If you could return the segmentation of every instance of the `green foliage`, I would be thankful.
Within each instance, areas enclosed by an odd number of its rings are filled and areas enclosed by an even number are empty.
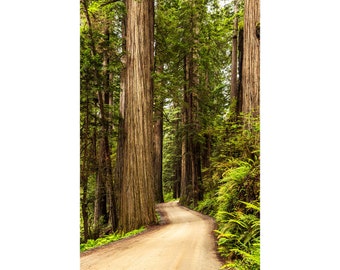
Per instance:
[[[169,202],[177,200],[177,198],[173,198],[173,193],[171,192],[167,192],[165,193],[164,194],[164,202]]]
[[[205,195],[206,198],[198,203],[198,205],[195,210],[207,215],[215,217],[214,216],[216,215],[217,211],[217,207],[216,200],[212,194],[207,194],[209,195]]]
[[[218,238],[218,250],[227,260],[225,267],[230,267],[233,269],[260,269],[260,228],[259,205],[258,200],[251,203],[244,203],[248,212],[237,211],[229,212],[225,211],[221,206],[219,210],[219,215],[224,216],[223,222],[219,222],[219,230],[215,231]]]
[[[226,79],[230,63],[229,51],[231,50],[231,44],[228,40],[229,32],[232,27],[232,21],[225,21],[230,14],[230,10],[222,9],[217,1],[195,1],[195,5],[189,1],[174,1],[164,0],[158,2],[155,16],[156,60],[156,66],[161,65],[162,71],[154,75],[156,89],[154,93],[163,95],[165,100],[164,117],[163,178],[165,192],[171,192],[178,183],[180,178],[180,171],[176,170],[180,165],[182,152],[181,147],[183,135],[192,136],[193,140],[203,146],[207,138],[213,135],[228,102],[228,83]],[[199,78],[196,91],[199,102],[197,118],[200,128],[199,132],[189,124],[183,124],[181,114],[183,110],[188,104],[183,103],[184,90],[188,83],[183,75],[185,71],[184,58],[194,51],[197,55],[196,61],[198,66],[197,74]],[[198,31],[193,31],[193,20]],[[205,190],[210,190],[210,183],[208,185]]]
[[[118,115],[119,113],[120,77],[122,66],[120,59],[123,53],[122,48],[123,41],[122,36],[122,21],[125,10],[125,5],[122,1],[90,0],[88,1],[81,1],[80,6],[80,159],[82,180],[81,183],[81,204],[85,206],[87,215],[87,228],[88,232],[87,239],[97,237],[94,228],[94,211],[96,192],[96,180],[99,174],[104,173],[98,169],[101,147],[103,138],[108,137],[112,164],[111,169],[114,168],[115,156],[118,135],[117,135],[119,119]],[[99,234],[102,234],[108,231],[108,226],[107,222],[100,222]],[[80,241],[85,242],[83,218],[81,215]],[[103,108],[105,113],[100,112],[99,95],[104,98]],[[109,214],[103,211],[101,219]]]
[[[218,240],[219,249],[223,254],[227,254],[229,258],[230,257],[234,257],[238,258],[242,252],[246,252],[250,253],[252,249],[254,244],[256,244],[255,247],[258,247],[259,240],[260,234],[260,229],[259,202],[255,201],[251,203],[246,203],[246,210],[244,211],[237,210],[230,212],[224,211],[224,207],[219,207],[219,214],[224,216],[223,222],[219,222],[219,230],[215,230],[218,236]]]
[[[80,244],[80,250],[81,252],[95,248],[118,240],[133,236],[138,234],[144,231],[145,229],[145,227],[141,227],[141,228],[134,230],[124,234],[125,233],[117,233],[109,235],[96,239],[97,240],[90,239],[85,243]]]
[[[236,117],[232,109],[224,119],[220,120],[215,129],[211,131],[216,140],[214,151],[210,167],[205,169],[204,185],[206,190],[210,190],[205,195],[204,200],[199,203],[196,210],[212,216],[216,219],[219,229],[215,231],[218,239],[218,250],[222,256],[226,259],[226,263],[223,268],[226,269],[260,269],[260,167],[259,150],[260,136],[259,119],[254,117],[241,115]]]

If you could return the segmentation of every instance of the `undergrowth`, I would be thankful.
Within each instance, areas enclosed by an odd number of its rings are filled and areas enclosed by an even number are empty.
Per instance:
[[[169,202],[178,200],[178,198],[174,198],[173,195],[173,193],[171,192],[168,192],[164,193],[164,202]]]
[[[239,210],[231,212],[221,211],[219,216],[223,216],[223,222],[219,221],[219,229],[215,231],[218,239],[218,251],[225,257],[227,262],[222,269],[254,270],[260,269],[260,233],[259,202],[255,201],[252,203],[248,203],[242,202],[246,205],[246,209],[244,212]]]
[[[259,152],[260,137],[259,120],[254,118],[247,117],[248,126],[245,129],[244,122],[245,117],[241,116],[239,119],[231,114],[224,124],[224,128],[215,134],[220,142],[212,159],[210,167],[205,169],[205,176],[204,180],[205,190],[210,190],[205,195],[204,200],[199,203],[195,210],[214,217],[219,228],[215,231],[218,241],[218,250],[222,257],[224,257],[226,262],[221,269],[245,270],[256,270],[260,269],[260,165]]]
[[[95,239],[97,240],[90,239],[85,243],[80,244],[80,250],[81,252],[92,249],[97,247],[102,246],[109,243],[132,236],[136,235],[144,231],[145,229],[145,227],[141,227],[141,228],[131,231],[127,233],[116,233],[99,238]]]

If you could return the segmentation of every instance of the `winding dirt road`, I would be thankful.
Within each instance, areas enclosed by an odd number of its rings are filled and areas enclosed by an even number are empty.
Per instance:
[[[80,261],[81,270],[86,270],[90,269],[95,270],[159,270],[218,270],[222,265],[216,254],[216,248],[212,234],[213,226],[213,221],[209,217],[205,216],[181,206],[176,202],[171,202],[157,205],[157,209],[162,215],[162,219],[165,219],[165,225],[153,227],[151,230],[136,236],[112,243],[98,249],[82,253]]]

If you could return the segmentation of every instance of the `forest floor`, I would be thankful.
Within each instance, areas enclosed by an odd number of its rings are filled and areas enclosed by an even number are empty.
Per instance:
[[[157,210],[161,215],[162,225],[152,227],[142,234],[115,242],[96,249],[81,253],[80,264],[82,270],[106,270],[110,269],[121,270],[141,270],[145,269],[150,270],[209,270],[217,270],[223,265],[217,254],[215,240],[212,232],[214,228],[214,223],[213,219],[179,205],[178,202],[170,202],[157,205]]]

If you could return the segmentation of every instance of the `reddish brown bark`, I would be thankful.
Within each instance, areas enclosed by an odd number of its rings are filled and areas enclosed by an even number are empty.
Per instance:
[[[117,158],[117,166],[119,166],[117,173],[119,183],[120,195],[118,199],[119,207],[119,226],[120,230],[127,232],[145,225],[155,223],[156,221],[154,197],[153,139],[153,117],[152,113],[153,95],[153,86],[151,74],[153,70],[153,1],[149,0],[143,0],[139,1],[131,0],[126,0],[126,6],[127,12],[125,24],[126,42],[126,66],[123,79],[123,91],[121,97],[121,127],[119,139],[119,146]]]

